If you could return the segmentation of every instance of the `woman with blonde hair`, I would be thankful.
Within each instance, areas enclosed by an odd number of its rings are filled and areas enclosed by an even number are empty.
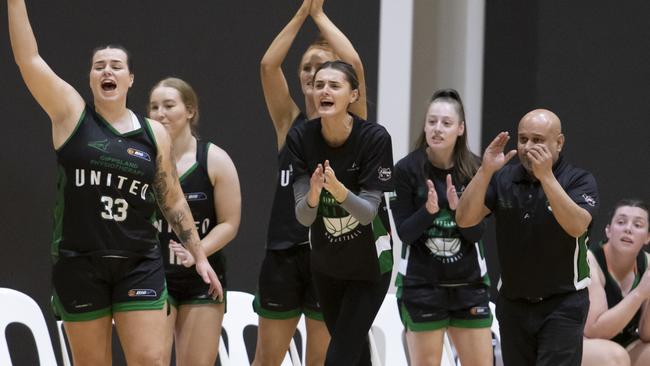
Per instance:
[[[225,311],[225,258],[221,251],[235,237],[240,223],[241,197],[237,172],[231,159],[225,151],[212,143],[198,139],[196,131],[199,118],[198,98],[192,87],[186,81],[176,78],[166,78],[157,83],[151,90],[147,109],[149,117],[162,123],[170,134],[180,183],[193,215],[202,245],[212,266],[215,270],[224,289],[224,299],[216,300],[209,296],[207,287],[190,267],[194,262],[192,254],[179,244],[167,221],[163,219],[157,221],[171,309],[167,321],[169,325],[166,342],[167,348],[165,364],[170,363],[172,343],[175,344],[176,365],[214,365],[218,352],[222,321]]]

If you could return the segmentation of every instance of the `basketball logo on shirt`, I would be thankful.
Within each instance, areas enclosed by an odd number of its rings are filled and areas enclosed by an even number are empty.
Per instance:
[[[323,219],[327,232],[334,237],[340,237],[341,235],[349,233],[357,227],[360,222],[350,215],[338,218],[323,218]]]
[[[426,242],[426,246],[431,250],[432,254],[438,257],[444,257],[444,262],[454,262],[458,259],[453,259],[451,258],[459,252],[460,246],[460,238],[429,238]]]
[[[344,242],[358,237],[361,233],[358,220],[352,216],[338,204],[331,194],[324,189],[321,194],[318,212],[322,216],[323,224],[326,230],[325,235],[328,241],[332,244]]]
[[[456,224],[450,211],[446,209],[442,209],[433,222],[431,226],[427,231],[428,238],[424,243],[438,261],[445,263],[455,263],[463,257],[463,253],[460,251],[461,247],[461,239],[455,235]]]

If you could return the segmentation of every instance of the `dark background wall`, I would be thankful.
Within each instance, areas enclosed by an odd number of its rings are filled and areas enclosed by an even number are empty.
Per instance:
[[[259,81],[258,64],[268,44],[294,13],[300,0],[247,1],[159,0],[116,0],[109,3],[84,0],[28,1],[29,11],[43,57],[57,73],[88,97],[87,79],[91,49],[100,44],[117,41],[128,47],[134,55],[136,82],[130,96],[130,108],[143,112],[149,87],[168,74],[183,77],[195,86],[201,99],[201,135],[228,150],[238,168],[243,194],[242,224],[238,236],[226,250],[229,261],[229,288],[251,292],[255,290],[272,196],[276,168],[274,132],[266,112]],[[556,112],[562,119],[567,140],[565,152],[572,162],[593,172],[599,183],[602,209],[594,224],[594,240],[601,240],[606,211],[621,197],[636,196],[648,199],[648,167],[650,133],[648,96],[650,47],[650,27],[643,15],[650,14],[650,3],[641,1],[619,2],[592,1],[488,0],[486,6],[486,25],[483,136],[484,146],[500,130],[509,130],[514,136],[518,120],[528,111],[541,105]],[[40,304],[53,330],[49,302],[50,293],[50,267],[49,248],[55,187],[55,156],[52,149],[48,118],[27,92],[12,58],[6,27],[6,4],[0,3],[0,31],[0,109],[4,114],[0,160],[5,176],[0,180],[2,251],[0,287],[10,287],[28,294]],[[369,89],[371,119],[375,114],[379,20],[378,0],[326,0],[326,11],[352,40],[364,61]],[[293,90],[298,90],[295,76],[299,55],[316,33],[309,21],[287,61],[285,70]],[[33,348],[27,346],[20,329],[10,330],[18,365],[34,365]],[[488,260],[495,279],[497,267],[493,241],[488,240]]]
[[[486,2],[485,68],[484,73],[483,146],[487,146],[499,131],[509,131],[511,136],[516,136],[516,124],[526,112],[538,107],[544,107],[556,112],[562,121],[566,140],[564,153],[572,163],[593,173],[598,181],[601,207],[599,214],[594,218],[591,241],[603,240],[609,212],[617,200],[626,197],[638,197],[649,200],[650,136],[650,108],[648,88],[650,84],[650,69],[647,64],[650,57],[650,26],[645,15],[650,14],[650,3],[642,1],[617,2],[601,1],[534,1],[496,0]],[[488,241],[489,265],[495,279],[497,264],[493,239]],[[511,139],[509,147],[516,148],[515,139]]]
[[[201,110],[200,135],[225,149],[231,156],[238,170],[243,196],[242,219],[238,237],[226,248],[229,263],[228,280],[230,289],[254,292],[264,248],[267,223],[276,180],[277,154],[274,131],[266,110],[259,79],[259,62],[267,47],[303,2],[299,0],[246,1],[164,0],[116,0],[109,2],[81,0],[26,1],[41,55],[60,76],[89,99],[88,76],[92,49],[98,45],[117,42],[126,46],[133,54],[135,82],[129,97],[130,108],[143,113],[150,86],[167,75],[179,76],[192,84],[198,92]],[[0,268],[0,287],[10,287],[28,294],[40,304],[53,331],[53,319],[49,308],[50,286],[50,269],[49,244],[51,239],[52,209],[55,196],[55,155],[52,148],[49,119],[32,98],[22,81],[11,53],[6,20],[6,2],[2,1],[0,28],[0,108],[4,115],[0,164],[5,172],[0,184],[3,264]],[[324,3],[327,14],[350,38],[363,58],[371,103],[376,101],[379,22],[379,3],[374,0],[329,0]],[[287,59],[285,73],[292,89],[299,93],[297,74],[299,59],[307,45],[317,37],[316,27],[308,20]],[[22,346],[22,333],[13,337],[18,364],[36,365],[32,348]],[[303,104],[302,94],[293,94],[299,105]],[[371,104],[371,114],[374,119],[375,104]]]

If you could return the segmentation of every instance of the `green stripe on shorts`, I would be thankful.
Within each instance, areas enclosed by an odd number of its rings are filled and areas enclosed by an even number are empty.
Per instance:
[[[106,308],[93,311],[76,314],[66,312],[58,297],[55,290],[52,299],[52,305],[55,315],[64,321],[69,322],[88,321],[97,319],[108,316],[111,316],[111,308]]]
[[[320,312],[308,309],[304,309],[303,312],[306,318],[319,321],[324,321],[324,318],[322,312]]]
[[[400,307],[400,316],[405,327],[409,331],[418,332],[429,331],[433,331],[446,328],[450,325],[450,319],[444,319],[436,321],[426,322],[419,322],[417,323],[412,320],[405,306],[402,304]]]
[[[262,307],[259,300],[259,295],[256,295],[253,302],[253,307],[255,312],[261,317],[270,319],[281,320],[289,319],[299,317],[302,313],[300,309],[291,310],[282,312],[278,311],[267,310]]]
[[[168,295],[166,286],[161,295],[158,299],[153,300],[131,301],[130,302],[114,303],[112,307],[113,312],[139,311],[144,310],[158,310],[162,309],[167,301]]]
[[[209,298],[210,299],[203,299],[187,300],[179,302],[172,296],[168,294],[168,301],[170,305],[177,308],[180,305],[194,305],[217,304],[225,304],[227,301],[227,292],[224,288],[223,292],[224,296],[222,301],[217,300]]]
[[[493,319],[493,315],[490,314],[489,318],[474,319],[456,319],[452,318],[449,325],[450,327],[475,329],[476,328],[490,328],[492,324]]]

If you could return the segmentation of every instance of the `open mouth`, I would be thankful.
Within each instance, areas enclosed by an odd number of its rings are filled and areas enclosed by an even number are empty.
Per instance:
[[[630,244],[634,244],[634,242],[631,238],[627,237],[621,237],[620,241],[626,243]]]
[[[117,84],[114,81],[110,80],[105,80],[101,82],[101,86],[102,90],[107,91],[112,91],[116,89],[117,88]]]
[[[335,104],[331,101],[329,101],[323,100],[325,101],[321,101],[320,104],[323,107],[330,107],[334,105]]]

